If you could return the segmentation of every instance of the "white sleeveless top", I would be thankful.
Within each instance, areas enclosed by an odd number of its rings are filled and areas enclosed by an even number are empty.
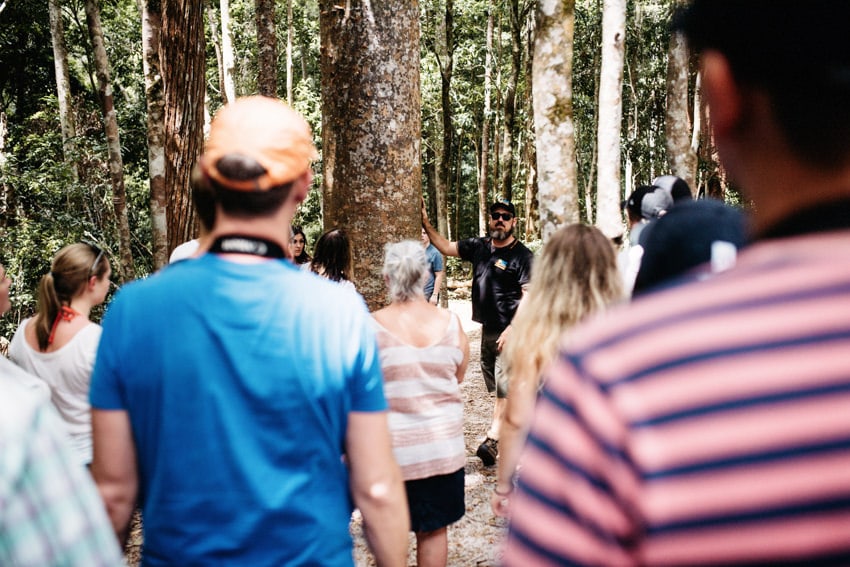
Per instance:
[[[98,324],[91,323],[84,327],[65,345],[56,351],[44,353],[32,348],[25,339],[25,329],[32,319],[26,319],[21,324],[12,339],[9,350],[11,360],[25,370],[46,382],[50,388],[52,402],[66,425],[72,445],[82,464],[90,464],[92,457],[92,444],[89,393],[90,379],[102,330]]]
[[[422,348],[408,345],[375,321],[386,397],[390,408],[389,421],[394,455],[402,470],[405,481],[452,473],[463,467],[466,459],[463,432],[463,402],[456,376],[457,369],[464,359],[458,340],[460,324],[456,315],[452,314],[448,326],[441,339],[435,344]]]

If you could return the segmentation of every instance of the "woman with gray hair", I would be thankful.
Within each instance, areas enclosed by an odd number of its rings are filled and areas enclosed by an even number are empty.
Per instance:
[[[427,255],[419,242],[404,241],[386,246],[382,273],[389,291],[390,305],[374,313],[386,396],[390,407],[389,420],[395,457],[402,469],[407,493],[412,528],[417,540],[417,564],[421,567],[446,566],[448,552],[447,526],[464,515],[464,467],[466,456],[463,434],[463,402],[459,387],[464,377],[469,357],[468,340],[456,315],[429,303],[424,297],[424,285],[428,272]]]

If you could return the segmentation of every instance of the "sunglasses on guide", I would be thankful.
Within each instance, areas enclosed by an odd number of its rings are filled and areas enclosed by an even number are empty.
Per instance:
[[[513,219],[513,215],[509,213],[504,213],[494,212],[489,214],[492,220],[500,220],[509,221]]]

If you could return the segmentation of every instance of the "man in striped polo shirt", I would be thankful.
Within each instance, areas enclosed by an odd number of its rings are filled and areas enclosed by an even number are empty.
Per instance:
[[[606,565],[790,564],[850,564],[850,43],[846,36],[850,3],[829,0],[693,0],[676,22],[700,56],[703,92],[709,104],[716,145],[729,175],[754,205],[751,223],[754,243],[740,254],[736,268],[701,281],[652,294],[575,331],[548,372],[523,457],[504,556],[506,566],[583,564]]]

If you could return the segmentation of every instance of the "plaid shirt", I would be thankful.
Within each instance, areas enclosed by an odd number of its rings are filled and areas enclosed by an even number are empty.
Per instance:
[[[39,566],[88,567],[124,565],[123,558],[101,500],[87,470],[78,464],[63,433],[62,423],[50,406],[8,379],[0,365],[0,564],[18,567]]]

